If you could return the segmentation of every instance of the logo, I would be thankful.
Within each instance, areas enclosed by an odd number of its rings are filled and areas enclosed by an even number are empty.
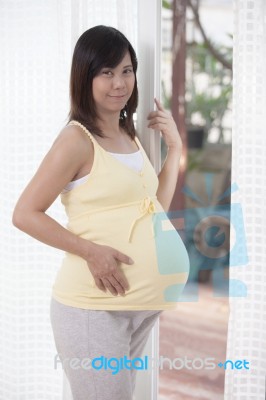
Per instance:
[[[220,362],[217,365],[221,368],[225,369],[225,370],[229,369],[233,370],[235,369],[242,370],[240,369],[245,369],[249,370],[249,361],[245,360],[239,360],[233,361],[229,359],[230,360],[226,360],[224,363]]]
[[[198,203],[199,207],[176,211],[158,213],[154,214],[154,229],[159,273],[163,275],[178,273],[189,273],[188,280],[177,285],[172,285],[165,289],[165,299],[170,302],[197,301],[198,297],[198,278],[201,271],[212,271],[213,292],[215,297],[247,297],[247,287],[241,280],[228,279],[224,277],[224,267],[242,266],[247,264],[248,260],[242,208],[240,203],[233,203],[219,204],[230,196],[230,194],[239,189],[235,183],[216,199],[218,204],[213,206],[209,204],[213,193],[213,174],[205,173],[205,189],[208,199],[207,204],[187,186],[183,187],[183,192]],[[186,285],[187,282],[193,282],[193,285]],[[183,244],[187,252],[184,252]]]
[[[125,369],[130,370],[134,369],[139,370],[148,370],[148,356],[141,357],[137,357],[133,359],[129,359],[126,354],[125,356],[118,358],[114,357],[108,358],[102,355],[93,359],[87,358],[80,359],[79,357],[67,358],[62,359],[59,353],[54,358],[54,369],[57,369],[57,364],[62,363],[64,369],[68,363],[70,368],[75,370],[79,369],[83,369],[88,370],[93,369],[99,371],[103,369],[112,371],[112,375],[118,374],[121,370]]]
[[[104,370],[110,370],[112,375],[117,375],[120,371],[125,369],[130,370],[134,369],[139,370],[158,369],[163,370],[164,368],[172,370],[180,370],[184,369],[191,370],[200,370],[204,369],[209,370],[213,370],[217,366],[226,370],[229,369],[233,370],[236,369],[240,370],[245,369],[249,370],[249,361],[245,360],[235,360],[235,361],[228,359],[224,363],[220,362],[216,363],[215,358],[211,357],[203,358],[199,357],[191,359],[186,356],[183,358],[179,357],[173,358],[174,359],[161,355],[158,359],[150,358],[146,355],[142,357],[137,357],[133,359],[130,359],[125,355],[119,358],[115,357],[108,358],[102,355],[93,359],[87,358],[81,359],[77,357],[71,358],[62,358],[60,354],[56,354],[54,358],[54,369],[57,369],[57,364],[61,363],[64,370],[67,364],[73,370],[81,369],[88,370],[93,369],[97,371]]]

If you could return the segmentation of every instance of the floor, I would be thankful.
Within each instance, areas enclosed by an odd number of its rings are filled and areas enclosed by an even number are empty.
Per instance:
[[[177,304],[176,310],[172,311],[164,311],[160,318],[160,343],[159,358],[162,362],[159,366],[159,395],[158,400],[223,400],[224,380],[224,370],[216,365],[220,362],[219,361],[223,362],[226,358],[226,340],[229,314],[228,295],[224,294],[225,297],[215,297],[210,283],[199,284],[198,301],[181,302]],[[208,362],[212,365],[212,369],[206,369]],[[206,358],[212,358],[209,362]],[[187,362],[187,367],[184,366],[185,362]],[[166,357],[171,360],[165,360]]]

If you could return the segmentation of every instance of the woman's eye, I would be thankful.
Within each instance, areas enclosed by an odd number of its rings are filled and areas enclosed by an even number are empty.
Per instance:
[[[111,76],[112,74],[112,72],[110,71],[102,71],[102,74]]]
[[[133,72],[133,70],[129,68],[129,69],[124,70],[124,73],[128,74]]]

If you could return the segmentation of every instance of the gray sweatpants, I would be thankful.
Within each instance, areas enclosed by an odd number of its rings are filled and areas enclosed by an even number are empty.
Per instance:
[[[162,311],[158,310],[120,311],[90,310],[67,306],[51,298],[50,311],[50,318],[54,336],[55,344],[58,354],[58,359],[64,370],[69,381],[74,400],[132,400],[135,385],[137,368],[126,369],[118,360],[123,359],[132,360],[137,357],[141,357],[144,363],[145,357],[142,353],[151,329]],[[94,363],[90,360],[97,358]]]

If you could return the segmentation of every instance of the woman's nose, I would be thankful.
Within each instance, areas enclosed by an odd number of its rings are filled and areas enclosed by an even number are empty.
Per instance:
[[[125,86],[125,82],[123,78],[124,77],[118,76],[120,75],[115,75],[113,79],[113,84],[114,88],[120,88]]]

